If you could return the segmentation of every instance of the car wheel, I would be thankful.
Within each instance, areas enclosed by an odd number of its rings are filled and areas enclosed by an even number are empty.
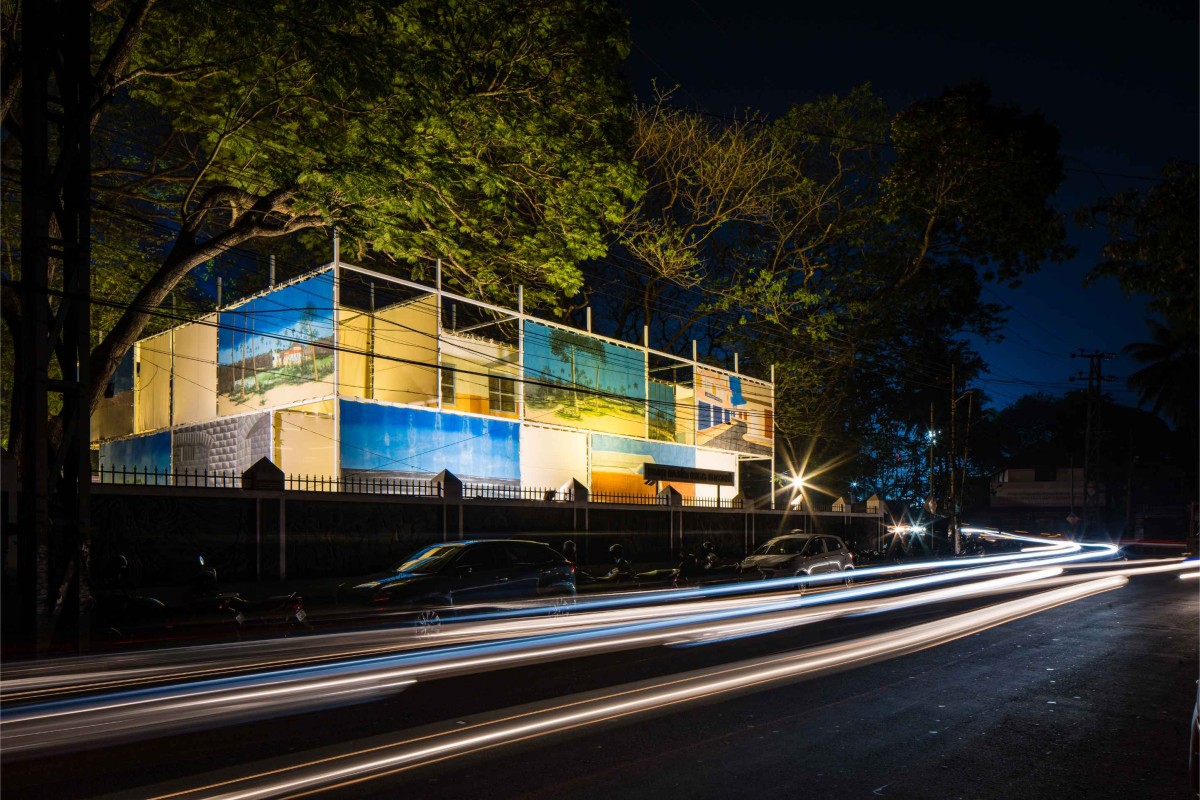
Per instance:
[[[415,621],[416,631],[418,636],[431,636],[440,632],[441,628],[441,617],[439,613],[436,609],[426,609],[418,612]]]
[[[574,596],[564,594],[560,595],[554,595],[547,598],[547,615],[552,617],[565,616],[570,614],[575,604],[575,600]]]
[[[806,593],[809,587],[806,580],[799,583],[798,586],[797,593],[802,596]],[[809,574],[801,570],[794,574],[798,578],[807,578]]]

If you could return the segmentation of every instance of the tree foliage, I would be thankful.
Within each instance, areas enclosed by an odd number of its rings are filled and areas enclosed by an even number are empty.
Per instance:
[[[601,280],[622,298],[618,314],[679,319],[665,341],[691,335],[714,349],[738,350],[749,369],[765,376],[769,364],[776,365],[776,425],[786,448],[825,464],[861,453],[859,468],[868,475],[926,461],[922,441],[932,402],[944,426],[953,364],[960,392],[982,365],[962,335],[994,335],[1001,309],[980,299],[982,283],[993,279],[1016,285],[1023,275],[1068,256],[1063,219],[1050,204],[1063,175],[1057,131],[1040,116],[992,102],[986,86],[968,83],[891,115],[868,85],[796,106],[771,123],[753,116],[725,121],[657,104],[643,111],[632,135],[649,188],[623,229],[675,232],[654,237],[650,255],[625,241],[626,256],[641,267],[640,273],[623,264],[601,268]],[[896,480],[897,487],[928,483],[911,476]],[[675,272],[659,265],[682,264]]]
[[[127,349],[145,330],[155,312],[194,270],[234,248],[295,236],[303,230],[339,226],[349,246],[398,263],[442,257],[448,284],[499,300],[523,283],[529,303],[552,307],[581,288],[580,261],[604,254],[606,232],[638,194],[638,178],[624,153],[626,99],[614,70],[627,48],[626,23],[610,4],[596,0],[533,0],[334,3],[327,0],[285,0],[267,5],[205,0],[118,0],[94,12],[94,227],[101,242],[96,274],[126,308],[102,319],[104,335],[93,351],[94,400]],[[11,198],[20,157],[19,25],[5,26],[5,191]],[[6,269],[15,273],[14,253],[6,252]]]
[[[1125,293],[1147,293],[1151,298],[1150,307],[1178,325],[1196,332],[1200,315],[1200,276],[1197,259],[1200,248],[1200,203],[1198,199],[1197,163],[1172,161],[1163,168],[1160,182],[1147,189],[1122,192],[1080,212],[1079,217],[1083,223],[1104,227],[1110,238],[1102,252],[1103,260],[1087,276],[1088,282],[1114,276]]]

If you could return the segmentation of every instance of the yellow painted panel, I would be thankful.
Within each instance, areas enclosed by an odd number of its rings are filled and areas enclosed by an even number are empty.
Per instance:
[[[174,330],[174,424],[179,425],[207,421],[216,418],[216,395],[217,377],[216,366],[217,342],[216,315],[210,315],[199,322],[182,326]]]
[[[347,397],[370,398],[370,360],[366,354],[369,349],[372,324],[369,314],[339,307],[338,314],[338,395]]]
[[[375,315],[375,336],[374,399],[399,404],[433,406],[437,403],[436,336],[436,300],[432,295],[377,311]]]
[[[164,428],[170,426],[171,378],[171,334],[168,332],[144,339],[135,345],[135,375],[134,379],[135,395],[134,416],[135,432],[140,433]]]
[[[333,413],[323,413],[323,408],[332,408],[332,400],[327,403],[316,403],[301,408],[314,410],[287,409],[276,412],[275,421],[275,462],[288,476],[331,477],[335,476],[335,436]]]

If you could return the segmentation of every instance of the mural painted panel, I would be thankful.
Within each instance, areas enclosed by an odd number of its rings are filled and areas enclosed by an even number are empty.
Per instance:
[[[660,354],[651,352],[649,356],[649,392],[648,415],[649,419],[648,438],[680,444],[695,444],[695,410],[694,369],[692,364]]]
[[[383,477],[427,477],[444,469],[465,480],[520,484],[520,424],[502,419],[474,417],[407,407],[362,403],[342,400],[341,404],[340,437],[342,476]]]
[[[262,412],[213,421],[175,429],[172,445],[172,457],[174,470],[184,476],[181,480],[187,482],[187,476],[199,476],[197,485],[216,484],[216,475],[240,475],[261,457],[271,457],[272,441],[270,412]]]
[[[597,493],[631,494],[640,495],[654,494],[655,487],[646,485],[643,476],[643,465],[647,462],[677,466],[696,467],[696,452],[693,447],[595,434],[591,438],[591,490]],[[686,495],[690,496],[692,491],[690,485],[675,486]]]
[[[93,442],[131,435],[134,431],[134,348],[129,348],[120,362],[101,399],[91,417],[91,436]]]
[[[287,404],[332,394],[334,317],[333,310],[333,279],[331,273],[323,273],[264,295],[219,314],[217,379],[218,411],[223,415]]]
[[[524,339],[524,359],[526,420],[640,437],[646,436],[646,363],[644,351],[608,342],[586,334],[526,320]]]
[[[718,449],[764,456],[770,456],[773,434],[773,404],[771,389],[745,380],[738,376],[699,367],[697,371],[697,445]]]
[[[115,480],[128,483],[166,484],[171,467],[171,431],[162,431],[154,434],[106,442],[100,445],[100,469],[106,473],[113,473]]]

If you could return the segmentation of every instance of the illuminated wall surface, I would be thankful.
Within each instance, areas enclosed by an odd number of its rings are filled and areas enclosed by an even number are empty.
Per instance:
[[[167,483],[167,474],[171,468],[171,435],[169,431],[162,431],[151,435],[133,437],[100,444],[100,468],[104,471],[116,470],[119,474],[124,470],[124,483]],[[159,477],[155,477],[156,470]]]
[[[556,490],[575,478],[586,485],[588,478],[588,436],[587,432],[558,430],[526,425],[521,429],[520,468],[522,486]]]
[[[268,408],[333,394],[334,352],[333,273],[323,273],[256,298],[231,309],[220,312],[217,340],[217,413],[225,415]]]
[[[161,429],[170,425],[171,387],[171,332],[166,332],[142,340],[134,346],[135,391],[134,414],[135,432],[139,433]]]
[[[287,474],[298,476],[322,476],[331,477],[336,474],[337,442],[334,415],[334,401],[331,399],[278,410],[274,416],[274,443],[272,460]]]
[[[697,445],[718,449],[770,456],[773,431],[773,403],[770,389],[732,375],[704,368],[697,368]]]
[[[562,329],[526,320],[524,330],[524,350],[526,419],[530,421],[640,437],[646,436],[646,361],[644,351],[607,342],[582,333]]]
[[[218,331],[218,314],[210,314],[195,322],[175,328],[173,332],[174,372],[173,423],[177,425],[201,422],[212,419],[217,410],[217,369],[214,355],[217,351]]]
[[[341,404],[340,445],[342,472],[344,476],[388,477],[427,477],[444,469],[465,480],[485,479],[495,482],[520,482],[520,425],[515,422],[404,407],[372,404],[342,400]]]

